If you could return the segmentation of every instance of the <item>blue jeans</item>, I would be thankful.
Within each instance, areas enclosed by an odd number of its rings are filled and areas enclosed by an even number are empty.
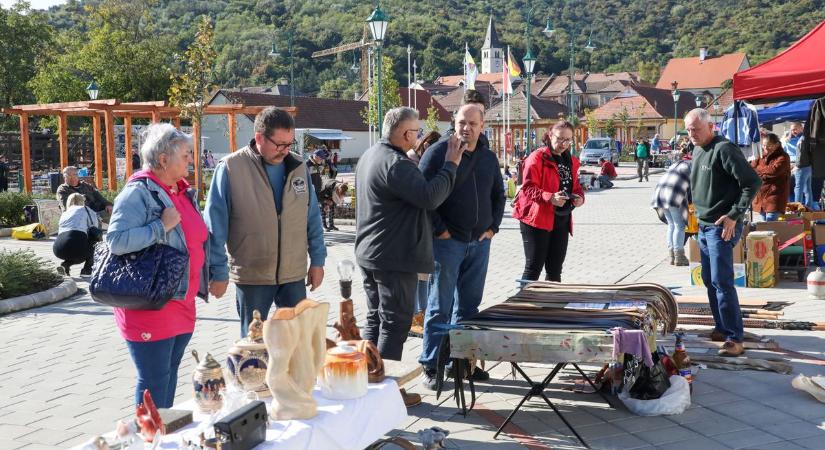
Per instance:
[[[265,321],[269,315],[269,311],[273,303],[278,307],[295,307],[297,303],[306,298],[306,288],[304,280],[278,285],[252,285],[236,284],[236,306],[241,322],[241,337],[246,337],[249,324],[252,320],[254,310],[258,310]]]
[[[763,211],[759,213],[762,220],[763,221],[777,221],[779,217],[779,213],[777,212],[765,212]]]
[[[667,221],[668,229],[666,239],[668,249],[676,251],[684,251],[685,235],[685,221],[681,213],[681,209],[678,207],[670,207],[664,209],[664,215]]]
[[[417,280],[417,286],[416,299],[414,313],[425,312],[427,308],[428,295],[429,289],[429,280]]]
[[[801,203],[806,207],[810,209],[813,203],[813,199],[811,182],[812,166],[801,168],[798,169],[795,175],[795,180],[794,195],[797,202]]]
[[[178,370],[186,347],[192,335],[191,332],[162,340],[146,342],[127,341],[127,346],[137,370],[138,377],[135,393],[135,405],[143,403],[143,390],[148,389],[157,408],[169,408],[173,406],[178,376]]]
[[[601,188],[606,189],[612,188],[614,185],[611,180],[607,175],[599,175],[598,178]]]
[[[425,318],[422,351],[419,361],[427,370],[435,370],[437,363],[438,349],[443,336],[443,324],[456,323],[477,313],[481,302],[486,278],[490,249],[490,240],[463,242],[453,239],[434,239],[433,248],[435,264],[435,270],[430,279],[430,288]]]
[[[727,340],[742,342],[743,338],[743,325],[737,292],[734,283],[733,256],[733,249],[741,237],[743,226],[741,221],[736,224],[734,235],[731,240],[725,241],[721,238],[723,226],[709,226],[700,224],[699,230],[699,247],[701,256],[702,278],[707,290],[710,307],[714,318],[716,330],[724,334]]]

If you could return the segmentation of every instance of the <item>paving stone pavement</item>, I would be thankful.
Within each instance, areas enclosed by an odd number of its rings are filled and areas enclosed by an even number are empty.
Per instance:
[[[135,371],[124,343],[117,332],[110,309],[94,303],[86,293],[87,284],[79,278],[80,294],[52,305],[0,317],[0,450],[66,448],[111,429],[117,419],[132,416]],[[751,371],[733,372],[709,369],[700,371],[694,384],[693,406],[681,416],[640,417],[630,414],[614,397],[612,409],[597,397],[563,390],[572,374],[564,372],[559,383],[551,384],[550,397],[593,448],[733,449],[825,449],[825,405],[790,387],[791,375]],[[688,270],[667,265],[664,241],[665,228],[647,206],[657,175],[652,175],[650,182],[618,181],[614,190],[588,192],[585,205],[574,212],[574,228],[562,277],[565,282],[609,284],[645,280],[679,288],[684,295],[703,295],[703,289],[688,287]],[[424,404],[409,410],[409,418],[393,432],[417,442],[416,431],[436,425],[451,431],[448,449],[582,448],[569,431],[548,406],[531,399],[514,419],[514,425],[493,441],[493,433],[523,395],[526,384],[511,377],[508,365],[493,366],[491,382],[478,384],[477,407],[463,418],[450,394],[437,399],[416,381],[407,390],[423,394]],[[495,304],[515,292],[524,259],[518,222],[509,217],[509,207],[500,233],[493,239],[484,305]],[[231,343],[240,335],[233,288],[225,298],[198,304],[197,327],[188,348],[223,359]],[[776,339],[782,347],[794,351],[794,373],[823,374],[825,365],[812,358],[825,358],[824,332],[766,330],[750,330]],[[795,301],[785,311],[788,318],[825,321],[825,302],[807,299],[803,283],[784,281],[775,289],[739,289],[740,297]],[[325,283],[311,297],[334,303],[338,301],[336,263],[353,257],[354,227],[341,225],[342,231],[327,235],[328,252]],[[180,368],[176,401],[183,401],[191,397],[190,377],[195,361],[187,354]],[[0,248],[29,248],[53,262],[50,242],[23,242],[0,238]],[[365,302],[360,279],[356,277],[352,291],[359,323],[364,322]],[[414,361],[420,350],[420,339],[410,338],[405,346],[404,360]],[[548,368],[531,364],[527,369],[529,376],[541,376]],[[330,332],[338,309],[333,306],[329,319]]]

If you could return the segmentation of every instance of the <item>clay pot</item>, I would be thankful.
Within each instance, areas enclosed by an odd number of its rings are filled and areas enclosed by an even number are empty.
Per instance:
[[[344,343],[339,343],[336,347],[328,350],[326,356],[326,361],[319,377],[319,382],[323,396],[330,399],[341,400],[354,399],[367,395],[368,371],[366,355],[355,348]]]
[[[266,346],[263,341],[262,332],[263,325],[259,311],[255,310],[253,314],[253,320],[250,324],[247,337],[236,341],[228,352],[226,362],[227,369],[226,374],[228,381],[238,386],[243,390],[249,392],[256,392],[260,398],[271,396],[271,394],[266,383],[266,376],[268,357]]]

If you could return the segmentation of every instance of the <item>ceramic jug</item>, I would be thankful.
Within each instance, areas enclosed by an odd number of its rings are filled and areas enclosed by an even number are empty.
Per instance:
[[[327,351],[325,363],[320,373],[319,382],[322,395],[327,398],[338,400],[354,399],[366,395],[368,380],[368,367],[366,355],[360,352],[356,348],[345,343],[339,343],[336,347],[332,348]]]
[[[225,386],[225,382],[220,364],[208,353],[202,361],[199,359],[197,351],[193,350],[192,354],[195,358],[198,364],[193,373],[193,384],[195,401],[200,412],[210,414],[219,411],[223,405],[221,391]]]
[[[263,340],[263,324],[259,310],[253,310],[253,319],[249,326],[248,333],[246,337],[235,342],[228,352],[226,362],[227,369],[226,374],[228,381],[234,384],[244,391],[254,392],[260,397],[267,397],[271,395],[266,382],[266,376],[268,357],[267,350]]]

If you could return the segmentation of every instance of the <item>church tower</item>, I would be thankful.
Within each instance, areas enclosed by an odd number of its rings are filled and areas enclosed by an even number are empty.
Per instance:
[[[504,53],[495,28],[491,14],[489,21],[483,46],[481,52],[481,69],[480,73],[501,73],[504,66]]]

